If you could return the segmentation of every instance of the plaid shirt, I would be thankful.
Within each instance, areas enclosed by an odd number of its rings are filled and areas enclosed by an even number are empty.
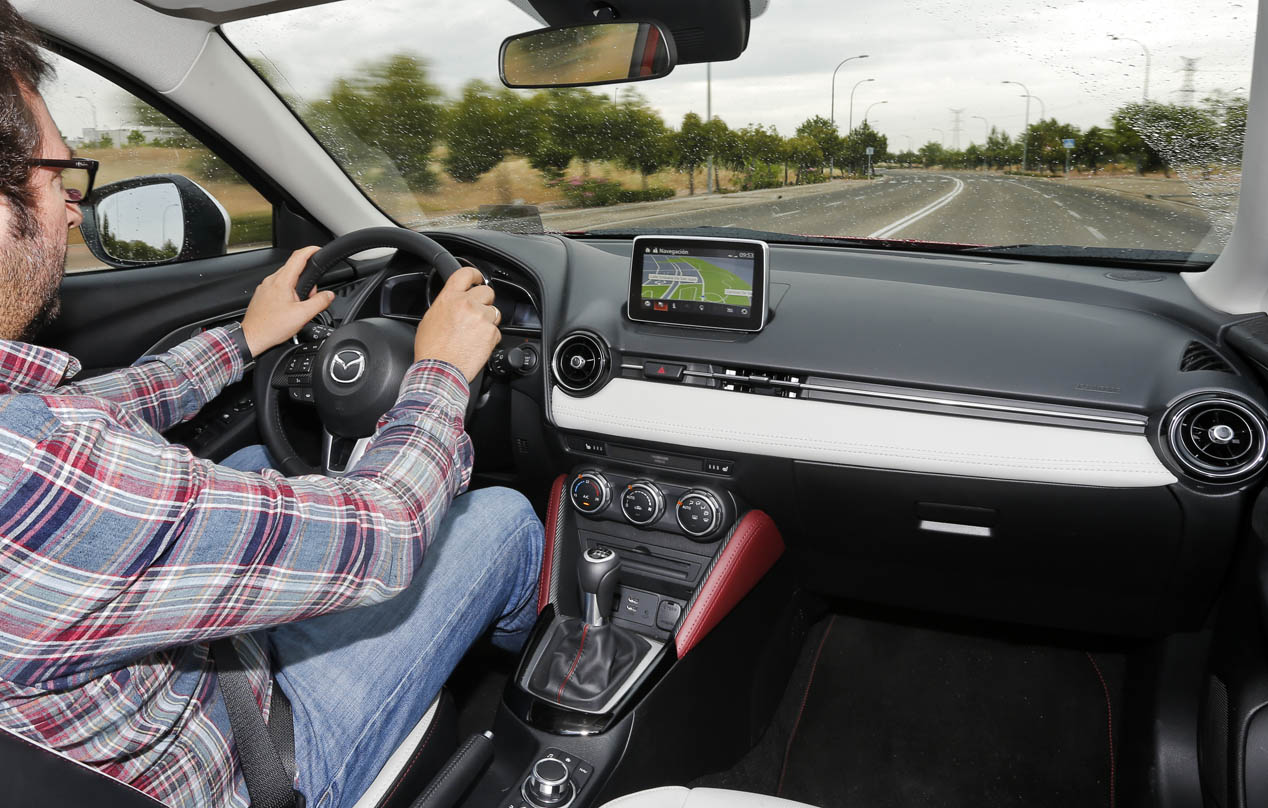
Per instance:
[[[408,585],[449,503],[469,482],[472,452],[461,422],[469,388],[456,367],[436,360],[417,363],[405,374],[397,404],[381,418],[377,435],[353,474],[341,479],[242,473],[196,458],[184,447],[167,443],[159,433],[192,415],[243,372],[242,360],[227,329],[213,329],[128,369],[60,387],[81,368],[69,355],[23,343],[0,341],[0,728],[61,752],[176,808],[248,805],[248,798],[206,643],[233,634],[264,714],[269,710],[270,672],[265,650],[248,632],[390,598]]]

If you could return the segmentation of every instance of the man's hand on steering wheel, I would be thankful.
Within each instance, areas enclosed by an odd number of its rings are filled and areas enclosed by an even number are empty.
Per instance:
[[[296,292],[296,283],[309,260],[320,248],[312,246],[295,251],[281,268],[264,279],[255,290],[242,322],[242,331],[253,357],[257,357],[264,352],[290,339],[314,317],[329,306],[336,296],[330,291],[318,292],[314,286],[306,300],[301,300]]]
[[[414,361],[429,359],[446,361],[459,369],[470,383],[480,374],[500,339],[500,312],[493,304],[495,291],[484,283],[484,278],[478,269],[463,267],[452,274],[427,310],[417,329],[414,346]]]

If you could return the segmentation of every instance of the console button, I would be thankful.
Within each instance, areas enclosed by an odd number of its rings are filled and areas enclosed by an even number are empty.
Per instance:
[[[523,796],[533,804],[547,808],[570,801],[573,794],[573,788],[569,781],[569,768],[563,761],[555,758],[547,757],[539,760],[535,763],[528,779],[523,786]]]
[[[644,377],[648,379],[677,382],[682,380],[686,365],[651,361],[645,361],[643,367]]]

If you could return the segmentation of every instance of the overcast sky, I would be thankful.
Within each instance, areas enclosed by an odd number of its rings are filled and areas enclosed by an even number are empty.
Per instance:
[[[1198,58],[1195,82],[1198,100],[1215,90],[1246,92],[1249,87],[1256,3],[1225,0],[847,0],[771,0],[767,12],[754,21],[749,47],[736,61],[713,64],[713,113],[734,128],[752,122],[776,125],[785,136],[810,115],[830,113],[830,74],[840,59],[866,52],[869,58],[846,63],[837,76],[836,119],[846,129],[851,88],[861,79],[876,79],[858,86],[854,103],[855,124],[874,101],[870,119],[896,149],[953,136],[951,107],[963,108],[961,145],[983,140],[983,120],[1014,133],[1021,130],[1026,106],[1019,87],[1000,83],[1006,79],[1023,82],[1046,106],[1047,115],[1084,127],[1106,123],[1110,112],[1124,102],[1139,100],[1145,71],[1143,51],[1135,43],[1110,40],[1110,33],[1141,40],[1152,51],[1151,99],[1181,101],[1182,57]],[[249,55],[265,55],[290,82],[286,90],[307,98],[322,96],[334,77],[353,72],[360,61],[409,50],[427,59],[433,79],[451,93],[472,77],[496,83],[498,45],[505,36],[537,26],[531,18],[505,0],[344,0],[333,4],[227,25],[228,36]],[[706,112],[705,65],[684,65],[666,79],[634,85],[675,127],[687,111]],[[86,103],[60,105],[54,111],[68,136],[91,122]],[[101,123],[122,124],[124,113],[99,102]],[[64,94],[72,95],[79,79],[67,74]],[[1037,101],[1031,107],[1032,122],[1040,116]]]

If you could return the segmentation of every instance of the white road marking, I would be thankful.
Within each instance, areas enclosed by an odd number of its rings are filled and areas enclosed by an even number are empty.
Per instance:
[[[1096,229],[1090,226],[1085,226],[1089,233],[1099,240],[1104,241],[1106,240],[1106,237]]]
[[[888,238],[951,202],[957,196],[964,190],[965,184],[960,179],[953,177],[943,177],[953,181],[955,187],[947,194],[921,209],[869,235],[868,238]]]
[[[1079,220],[1083,218],[1081,215],[1071,210],[1065,211],[1071,216]]]
[[[737,224],[735,223],[729,223],[725,224],[719,226],[721,227],[733,227]]]
[[[776,218],[795,214],[802,212],[799,210],[793,210],[785,212],[772,214]]]
[[[840,205],[847,201],[849,201],[844,199],[839,201],[829,203],[825,206],[830,207]]]

